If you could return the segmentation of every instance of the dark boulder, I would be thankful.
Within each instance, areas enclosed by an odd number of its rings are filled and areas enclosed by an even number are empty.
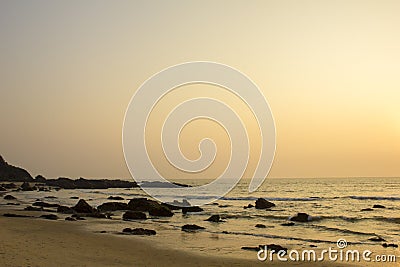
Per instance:
[[[68,221],[76,221],[76,219],[72,217],[66,217],[65,220]]]
[[[36,187],[31,187],[29,183],[27,182],[22,182],[24,183],[20,186],[20,190],[25,191],[33,191],[37,189]]]
[[[109,196],[108,199],[111,200],[124,200],[124,198],[119,196]]]
[[[168,217],[172,217],[173,215],[173,213],[168,207],[162,205],[154,207],[149,210],[149,215],[153,216]]]
[[[247,204],[249,205],[242,207],[245,209],[253,208],[255,206],[251,204]]]
[[[147,217],[145,213],[138,211],[126,211],[123,215],[123,220],[143,220],[147,219]]]
[[[128,204],[120,202],[107,202],[102,204],[97,207],[97,210],[101,212],[110,211],[127,210],[128,210]]]
[[[85,200],[81,199],[78,202],[72,209],[78,213],[94,213],[96,210],[88,204]]]
[[[79,197],[77,196],[74,196],[70,197],[70,199],[79,199]]]
[[[256,224],[255,227],[258,228],[266,228],[266,225],[262,224]]]
[[[276,206],[275,204],[266,200],[262,198],[260,198],[256,200],[255,204],[255,208],[258,209],[266,209],[271,208]]]
[[[183,207],[182,209],[182,213],[185,214],[189,213],[189,212],[193,213],[191,212],[200,212],[205,211],[200,207],[196,206],[192,206],[190,207]]]
[[[156,235],[156,231],[148,229],[138,228],[130,229],[132,228],[124,228],[122,232],[127,234],[136,235]]]
[[[0,191],[3,192],[8,190],[4,187],[0,185]]]
[[[74,213],[74,210],[72,208],[65,206],[60,205],[59,207],[58,205],[57,212],[59,213],[70,214]]]
[[[212,215],[212,216],[205,220],[206,221],[215,222],[219,223],[217,222],[223,222],[223,219],[222,221],[219,215]]]
[[[4,196],[4,199],[7,200],[15,200],[17,199],[13,196],[11,195],[8,195]]]
[[[43,207],[38,207],[28,206],[23,209],[26,211],[42,211],[44,210]]]
[[[160,204],[158,202],[144,198],[135,198],[131,200],[130,200],[128,204],[128,209],[131,210],[136,211],[149,212],[150,215],[155,216],[160,216],[169,217],[174,216],[172,212],[166,205]]]
[[[372,206],[374,207],[373,208],[381,209],[385,209],[386,207],[382,205],[376,204]]]
[[[309,222],[310,220],[310,216],[306,213],[298,213],[297,215],[290,218],[291,221],[302,222]]]
[[[186,231],[189,232],[201,230],[205,229],[206,228],[193,224],[187,224],[181,227],[182,231]]]
[[[40,218],[42,218],[50,220],[57,220],[58,218],[58,216],[54,214],[43,214],[45,215],[41,215]]]

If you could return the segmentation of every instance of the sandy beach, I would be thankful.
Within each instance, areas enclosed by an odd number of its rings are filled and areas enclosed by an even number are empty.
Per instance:
[[[337,264],[325,263],[304,263],[260,262],[248,260],[242,260],[224,257],[208,257],[166,248],[155,247],[143,238],[131,236],[129,239],[110,235],[85,231],[82,227],[83,222],[76,222],[73,226],[64,221],[51,221],[33,218],[8,218],[1,216],[0,221],[1,226],[0,231],[1,240],[0,247],[0,266],[33,266],[154,266],[267,266],[280,266],[284,265],[291,266],[342,266]]]

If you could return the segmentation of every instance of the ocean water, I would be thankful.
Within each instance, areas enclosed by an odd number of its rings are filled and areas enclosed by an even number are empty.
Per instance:
[[[205,212],[184,215],[178,210],[172,218],[151,218],[143,222],[127,222],[121,220],[122,212],[115,212],[114,220],[93,219],[94,223],[88,224],[88,229],[95,231],[104,230],[114,234],[126,227],[142,227],[157,230],[157,237],[142,237],[164,246],[223,255],[255,256],[239,249],[243,246],[256,246],[262,244],[280,244],[290,248],[302,248],[314,245],[321,248],[335,243],[339,239],[345,239],[350,245],[382,249],[382,242],[375,242],[368,240],[375,236],[380,236],[390,243],[400,244],[400,178],[312,178],[314,179],[267,179],[255,193],[248,193],[248,180],[243,180],[228,194],[214,203],[203,206]],[[77,196],[88,201],[91,205],[96,206],[108,201],[107,196],[121,196],[125,198],[124,202],[128,202],[131,198],[148,196],[139,188],[132,189],[80,190],[64,190],[48,192],[17,192],[26,204],[33,202],[37,199],[65,205],[75,205],[78,200],[69,197]],[[248,204],[253,204],[259,196],[276,204],[276,207],[266,210],[259,210],[254,208],[244,209]],[[312,216],[308,223],[297,223],[293,226],[281,226],[288,222],[289,218],[299,212],[305,212]],[[198,233],[185,233],[180,230],[183,224],[195,224],[205,227],[205,230]],[[214,223],[203,221],[213,214],[219,214],[226,222]],[[366,208],[372,208],[376,203],[387,208],[368,211],[360,211]],[[194,185],[203,184],[204,181],[181,180],[180,182]],[[267,228],[256,228],[255,224],[264,224]],[[47,196],[56,196],[56,199],[44,198]]]

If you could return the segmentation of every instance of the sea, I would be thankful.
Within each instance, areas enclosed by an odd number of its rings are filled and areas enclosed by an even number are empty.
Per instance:
[[[253,252],[244,251],[241,247],[268,244],[277,244],[290,248],[303,249],[313,247],[320,249],[335,245],[338,240],[345,240],[349,246],[367,248],[381,251],[383,242],[400,244],[400,178],[267,178],[261,187],[253,193],[248,192],[249,180],[242,179],[230,193],[214,202],[203,206],[204,212],[183,214],[178,209],[172,218],[151,217],[145,221],[122,221],[122,212],[115,212],[111,220],[103,219],[88,219],[87,230],[118,235],[126,227],[139,227],[157,230],[157,235],[153,237],[140,237],[163,247],[182,249],[191,252],[226,256],[247,257],[256,257]],[[18,192],[18,198],[27,205],[37,200],[73,206],[78,200],[70,197],[78,197],[85,200],[93,207],[109,201],[108,196],[119,196],[125,198],[120,202],[126,202],[135,197],[150,197],[140,188],[127,189],[83,190],[63,190],[47,192]],[[260,197],[274,203],[275,207],[264,210],[243,207],[253,204]],[[306,213],[310,215],[308,222],[296,222],[290,226],[285,226],[296,213]],[[181,232],[181,227],[186,224],[196,224],[206,229],[195,233]],[[225,222],[217,223],[205,221],[209,216],[219,214]],[[205,184],[205,180],[179,180],[180,183],[195,185]],[[386,241],[372,241],[376,237],[380,237]],[[254,227],[258,224],[263,224],[264,228]],[[378,204],[385,208],[372,208]]]

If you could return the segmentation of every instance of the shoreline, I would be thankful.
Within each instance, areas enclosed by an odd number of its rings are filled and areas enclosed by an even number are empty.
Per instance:
[[[0,252],[0,266],[99,266],[230,266],[283,266],[352,266],[347,264],[324,262],[261,262],[256,259],[252,260],[226,257],[208,256],[172,248],[161,248],[144,237],[132,236],[122,236],[90,232],[85,227],[86,222],[74,222],[73,225],[65,221],[54,221],[37,218],[8,218],[0,215],[0,235],[2,240]]]

